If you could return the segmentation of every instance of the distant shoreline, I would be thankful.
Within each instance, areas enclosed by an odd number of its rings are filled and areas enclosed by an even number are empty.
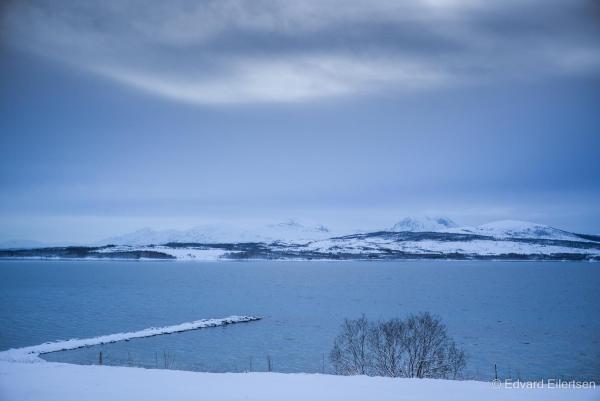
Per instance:
[[[146,258],[101,258],[97,257],[79,258],[30,257],[0,257],[0,262],[6,262],[10,261],[17,262],[33,261],[48,262],[92,262],[96,261],[109,262],[154,262],[183,263],[218,263],[222,262],[227,263],[264,262],[284,263],[293,262],[332,262],[336,263],[351,262],[372,262],[383,263],[406,262],[505,262],[509,263],[514,262],[550,262],[561,263],[565,262],[596,263],[600,262],[600,258],[582,259],[556,259],[525,258],[521,259],[499,258],[466,258],[462,259],[456,258],[409,258],[387,259],[370,259],[366,258],[346,259],[301,259],[297,258],[267,259],[250,258],[246,259],[225,258],[217,259],[168,259]]]

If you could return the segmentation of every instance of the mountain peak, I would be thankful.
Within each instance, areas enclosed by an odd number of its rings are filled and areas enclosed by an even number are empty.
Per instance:
[[[421,216],[417,217],[406,217],[391,227],[390,231],[399,232],[405,231],[418,232],[428,232],[443,231],[449,229],[458,227],[454,221],[446,217],[434,216],[436,217],[426,216]]]
[[[288,219],[284,221],[274,224],[275,226],[284,227],[303,228],[304,226],[297,221],[293,219]]]

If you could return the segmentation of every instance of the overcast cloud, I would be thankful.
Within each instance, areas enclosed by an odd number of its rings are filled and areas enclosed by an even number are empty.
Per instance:
[[[574,231],[600,233],[600,112],[600,2],[582,0],[478,1],[474,0],[366,1],[266,1],[16,0],[0,4],[0,241],[16,238],[50,241],[89,242],[146,226],[158,229],[188,228],[198,224],[222,222],[253,225],[300,218],[344,230],[389,227],[408,214],[446,215],[461,224],[481,224],[497,219],[531,220]]]
[[[357,96],[376,92],[410,92],[512,79],[538,79],[567,74],[587,74],[600,68],[600,19],[598,2],[565,0],[498,1],[458,0],[422,0],[410,2],[382,0],[340,1],[336,0],[272,1],[135,1],[110,0],[93,2],[69,1],[16,1],[4,9],[5,40],[13,46],[57,59],[149,93],[191,103],[208,104],[259,102],[303,102],[325,97]]]

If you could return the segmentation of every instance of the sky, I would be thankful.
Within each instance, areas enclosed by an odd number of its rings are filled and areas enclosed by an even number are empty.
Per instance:
[[[475,225],[506,218],[533,221],[577,232],[600,233],[600,2],[573,0],[478,1],[474,0],[266,1],[116,1],[3,1],[0,9],[0,240],[27,239],[45,242],[86,243],[144,227],[181,229],[220,222],[245,226],[294,218],[304,222],[324,224],[339,231],[389,227],[406,215],[448,216],[461,225]]]

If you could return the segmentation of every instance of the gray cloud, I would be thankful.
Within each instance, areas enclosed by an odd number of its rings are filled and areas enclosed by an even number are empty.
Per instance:
[[[589,1],[545,0],[490,2],[471,0],[423,0],[410,3],[381,0],[373,1],[208,1],[202,2],[179,0],[170,2],[112,1],[85,3],[74,1],[42,1],[11,3],[3,13],[4,40],[9,45],[59,60],[149,93],[191,103],[212,104],[259,102],[295,102],[321,98],[385,92],[421,91],[448,86],[556,75],[594,73],[600,65],[598,7]]]

